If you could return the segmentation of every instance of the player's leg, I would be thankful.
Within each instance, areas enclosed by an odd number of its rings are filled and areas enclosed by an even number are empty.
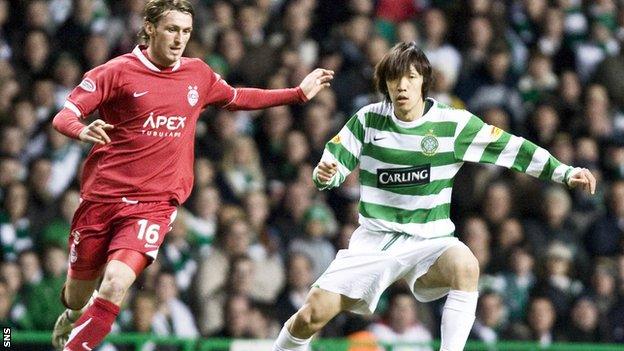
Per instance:
[[[317,332],[339,313],[344,310],[348,310],[356,302],[354,300],[333,292],[314,287],[308,295],[303,305],[284,325],[278,336],[273,349],[276,351],[302,351],[307,350],[312,336]]]
[[[52,337],[52,343],[55,348],[59,349],[64,346],[73,327],[73,323],[77,321],[84,311],[98,283],[99,278],[91,279],[76,279],[68,276],[65,284],[61,292],[61,301],[67,309],[58,317],[53,330]]]
[[[109,258],[97,296],[81,317],[74,324],[75,326],[70,335],[64,350],[75,351],[86,349],[92,349],[99,345],[109,332],[114,321],[119,313],[120,306],[128,290],[142,270],[147,266],[148,260],[146,256],[134,250],[122,249],[113,252]]]
[[[478,288],[479,268],[478,261],[469,249],[464,245],[457,245],[448,249],[439,257],[426,274],[417,280],[416,285],[427,287],[451,287],[443,310],[441,328],[441,351],[461,351],[464,347],[475,319],[475,314],[478,297]]]

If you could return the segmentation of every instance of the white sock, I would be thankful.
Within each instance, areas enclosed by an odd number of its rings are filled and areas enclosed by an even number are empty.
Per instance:
[[[478,297],[478,291],[472,292],[468,292],[456,290],[451,290],[448,295],[443,311],[441,325],[441,346],[440,351],[462,351],[465,345],[475,319],[475,314]]]
[[[284,325],[279,334],[273,347],[273,351],[304,351],[308,350],[308,346],[312,338],[304,339],[300,339],[295,337],[290,334],[285,325]]]

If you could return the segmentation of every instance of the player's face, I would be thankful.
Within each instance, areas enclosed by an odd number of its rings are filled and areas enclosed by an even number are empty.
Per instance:
[[[409,72],[400,78],[391,80],[386,80],[387,87],[390,98],[398,115],[403,116],[413,110],[423,100],[422,93],[423,77],[412,64]]]
[[[158,64],[165,67],[172,66],[181,58],[192,31],[193,19],[190,14],[173,10],[165,14],[155,26],[151,24],[147,24],[146,30],[150,38],[149,49],[150,58],[154,60]]]

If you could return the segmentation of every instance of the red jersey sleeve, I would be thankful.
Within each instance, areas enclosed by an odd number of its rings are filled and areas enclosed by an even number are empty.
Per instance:
[[[266,108],[279,105],[307,102],[307,99],[300,87],[284,89],[270,89],[272,90],[249,88],[233,88],[223,79],[206,65],[209,71],[209,79],[206,80],[212,83],[208,88],[209,93],[205,105],[214,105],[231,110],[249,110]]]
[[[85,125],[81,123],[78,116],[74,112],[67,108],[63,108],[54,118],[52,122],[54,128],[61,133],[67,136],[75,139],[79,139],[79,135]]]
[[[113,86],[116,75],[116,71],[113,65],[109,64],[104,64],[91,70],[84,75],[83,79],[79,85],[73,89],[69,95],[65,106],[76,112],[74,107],[79,111],[82,118],[86,118],[102,104],[111,98],[114,92]]]

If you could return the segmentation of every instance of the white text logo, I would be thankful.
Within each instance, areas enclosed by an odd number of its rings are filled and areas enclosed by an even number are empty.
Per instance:
[[[144,121],[143,127],[142,134],[150,136],[167,137],[181,137],[181,132],[177,131],[185,127],[185,122],[187,117],[179,116],[155,116],[153,112],[151,112],[148,118]],[[166,130],[158,130],[162,127],[166,128]]]

